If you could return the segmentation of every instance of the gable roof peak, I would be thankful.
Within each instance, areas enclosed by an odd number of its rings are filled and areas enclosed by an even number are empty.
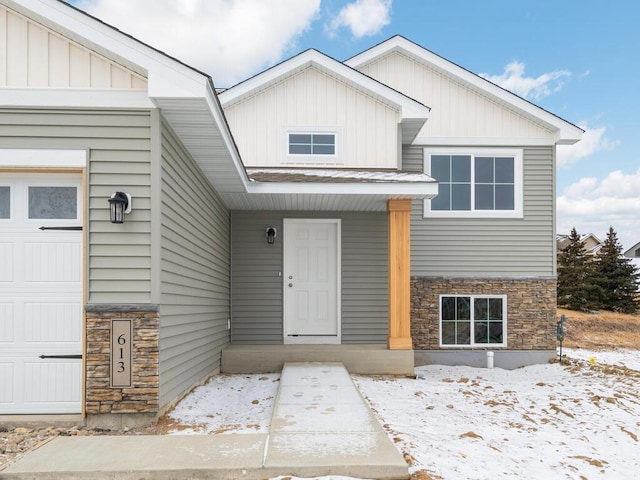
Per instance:
[[[477,92],[490,98],[500,104],[505,105],[519,112],[524,116],[541,123],[551,130],[556,132],[556,143],[561,144],[574,144],[582,138],[583,129],[550,112],[490,81],[408,39],[401,35],[397,34],[348,59],[344,63],[352,68],[359,69],[393,52],[398,52]]]

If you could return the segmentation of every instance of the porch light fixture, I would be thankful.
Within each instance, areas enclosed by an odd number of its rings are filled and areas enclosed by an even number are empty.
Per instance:
[[[125,214],[131,213],[132,207],[132,199],[130,194],[122,192],[114,192],[108,200],[110,207],[110,222],[116,224],[123,224],[125,220]]]
[[[275,239],[277,235],[277,231],[275,227],[268,227],[266,230],[267,243],[269,244],[273,244],[275,243]]]

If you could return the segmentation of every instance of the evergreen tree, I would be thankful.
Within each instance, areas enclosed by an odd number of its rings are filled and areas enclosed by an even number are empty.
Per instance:
[[[601,283],[598,278],[598,271],[591,260],[587,256],[583,243],[574,226],[571,231],[567,247],[558,252],[557,304],[575,310],[590,310],[600,308],[602,296]]]
[[[640,274],[637,267],[632,264],[630,260],[622,256],[622,247],[618,240],[615,230],[611,226],[602,247],[598,253],[596,265],[601,277],[600,284],[604,294],[601,308],[626,313],[635,313],[638,309],[636,298],[638,294],[638,282],[640,278]]]

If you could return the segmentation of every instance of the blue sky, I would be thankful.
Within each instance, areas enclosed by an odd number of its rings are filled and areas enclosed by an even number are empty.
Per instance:
[[[631,0],[612,2],[588,0],[493,0],[484,2],[468,0],[77,0],[75,4],[113,25],[211,75],[217,87],[229,86],[307,48],[315,48],[339,60],[344,60],[396,34],[400,34],[474,73],[481,74],[586,130],[583,142],[559,152],[557,184],[558,204],[558,233],[566,232],[574,225],[580,234],[592,232],[602,239],[611,224],[626,249],[640,241],[640,157],[633,142],[640,136],[638,113],[640,109],[640,3]]]

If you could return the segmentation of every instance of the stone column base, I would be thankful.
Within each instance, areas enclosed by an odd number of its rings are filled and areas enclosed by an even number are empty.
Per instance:
[[[85,410],[87,417],[87,423],[97,426],[101,423],[119,428],[152,422],[159,410],[159,315],[157,306],[147,305],[87,305],[85,309],[86,315],[86,377]],[[111,320],[132,320],[132,363],[131,367],[132,381],[131,387],[119,388],[111,386]]]

